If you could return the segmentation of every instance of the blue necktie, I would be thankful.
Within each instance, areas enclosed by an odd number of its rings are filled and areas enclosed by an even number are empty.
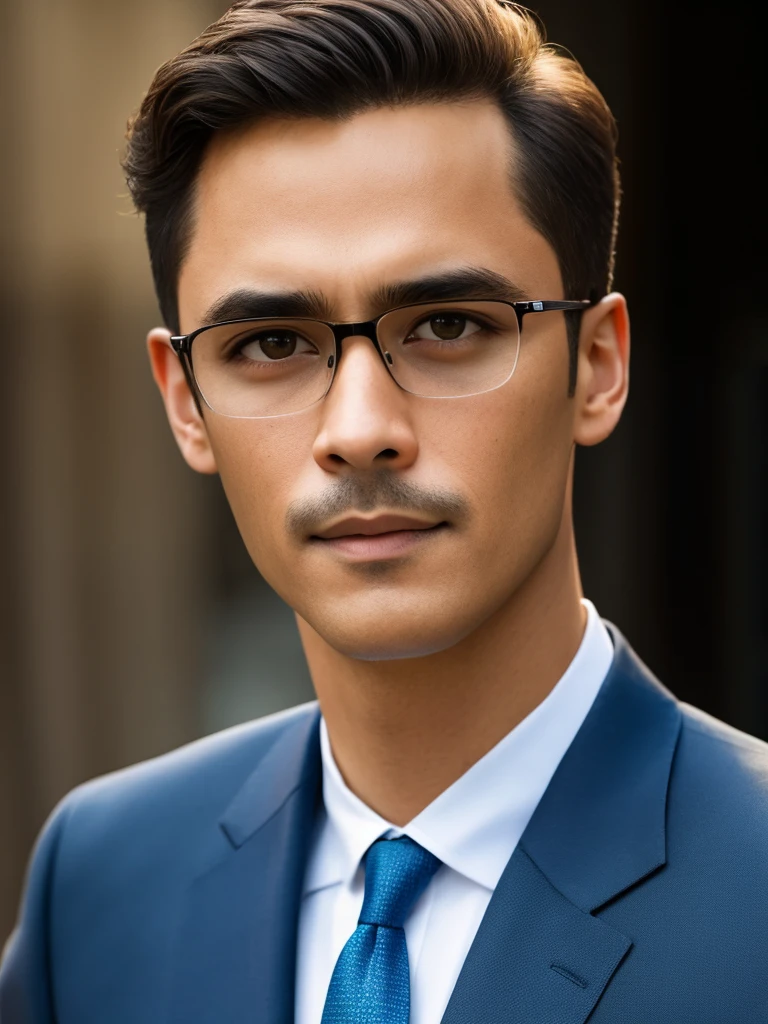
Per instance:
[[[403,925],[416,901],[442,862],[408,837],[393,840],[378,840],[372,844],[366,855],[364,900],[357,928],[342,950],[332,976],[326,1000],[321,1024],[408,1024],[410,1011],[410,986],[408,956]]]

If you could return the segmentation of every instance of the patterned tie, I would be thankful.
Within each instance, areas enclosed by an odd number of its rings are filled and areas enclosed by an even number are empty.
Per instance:
[[[358,926],[339,956],[330,983],[321,1024],[408,1024],[410,1011],[410,984],[407,948],[403,925],[416,901],[442,862],[409,838],[401,837],[395,840],[378,840],[371,845],[366,856],[364,899]]]

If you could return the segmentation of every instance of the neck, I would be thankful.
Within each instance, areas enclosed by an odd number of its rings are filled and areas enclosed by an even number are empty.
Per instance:
[[[583,636],[586,614],[580,603],[581,590],[570,518],[553,546],[532,575],[496,613],[471,635],[448,650],[424,657],[372,662],[356,660],[334,650],[303,620],[298,618],[300,633],[337,764],[348,786],[361,800],[393,825],[405,825],[500,741],[550,693],[573,659]]]

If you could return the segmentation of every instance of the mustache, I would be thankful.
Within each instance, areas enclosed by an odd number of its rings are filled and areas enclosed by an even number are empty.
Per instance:
[[[377,508],[408,513],[418,513],[439,521],[448,520],[459,526],[470,516],[470,506],[466,499],[454,492],[438,488],[418,487],[385,470],[370,476],[352,476],[340,478],[336,484],[317,496],[298,499],[288,506],[285,522],[288,533],[297,539],[302,540],[323,528],[328,522],[340,518],[346,513],[371,512]]]

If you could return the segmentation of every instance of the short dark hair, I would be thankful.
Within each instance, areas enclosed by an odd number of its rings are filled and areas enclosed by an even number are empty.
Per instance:
[[[194,184],[207,143],[215,131],[235,128],[265,117],[342,119],[375,107],[476,98],[494,99],[507,117],[519,156],[513,169],[513,184],[527,217],[557,253],[567,299],[599,298],[611,288],[619,201],[615,121],[603,97],[575,60],[546,43],[538,23],[528,11],[502,0],[240,0],[190,45],[158,70],[136,116],[129,123],[124,169],[136,207],[146,215],[146,234],[159,305],[167,326],[179,333],[177,278],[192,235]],[[578,337],[578,318],[569,320],[571,392],[574,386]]]

